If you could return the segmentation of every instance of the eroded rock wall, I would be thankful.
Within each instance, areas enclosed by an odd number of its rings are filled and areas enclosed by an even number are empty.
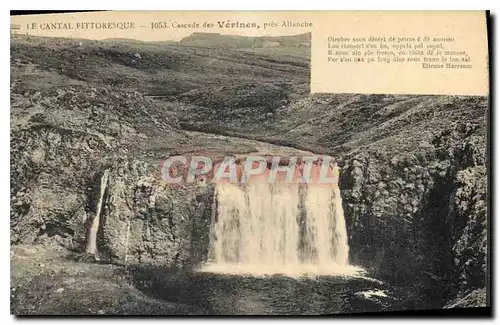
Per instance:
[[[212,200],[210,187],[198,188],[194,186],[170,186],[161,179],[159,161],[168,153],[169,145],[174,148],[183,138],[181,132],[176,130],[173,121],[162,118],[154,104],[137,93],[121,93],[106,88],[100,89],[85,87],[79,89],[61,90],[49,94],[29,93],[25,96],[13,95],[13,126],[11,134],[11,244],[58,244],[77,253],[84,253],[90,224],[98,213],[98,204],[101,204],[100,227],[97,236],[98,256],[101,260],[125,263],[186,264],[202,259],[208,244],[203,241],[205,231],[197,230],[209,224],[210,218],[205,222]],[[165,150],[146,148],[150,141],[158,138],[166,145]],[[109,176],[105,189],[101,189],[101,178],[106,170]],[[198,236],[191,246],[192,234]],[[152,157],[150,150],[157,155]]]
[[[485,126],[473,123],[461,123],[442,131],[429,145],[423,145],[421,151],[405,153],[388,157],[359,153],[343,158],[340,182],[350,237],[351,261],[371,268],[377,276],[415,289],[416,303],[420,306],[432,305],[471,291],[485,287],[487,272],[486,265],[487,233],[487,182]]]

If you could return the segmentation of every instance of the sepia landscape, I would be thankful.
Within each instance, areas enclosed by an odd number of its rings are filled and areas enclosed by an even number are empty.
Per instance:
[[[487,221],[488,184],[487,137],[488,97],[468,96],[336,94],[310,94],[310,34],[270,37],[251,37],[195,33],[179,41],[150,42],[128,39],[85,40],[11,35],[11,194],[11,314],[20,315],[315,315],[488,306]],[[218,254],[214,244],[214,223],[238,219],[236,228],[220,228],[219,239],[234,230],[243,236],[246,218],[223,209],[225,204],[233,203],[237,189],[226,192],[216,186],[189,184],[173,187],[161,178],[160,163],[169,156],[202,154],[219,159],[227,155],[245,155],[255,153],[281,156],[319,154],[334,157],[339,169],[338,189],[333,196],[320,191],[311,196],[315,209],[306,206],[302,223],[331,222],[320,218],[322,211],[338,225],[333,242],[337,266],[317,274],[319,259],[312,259],[313,268],[303,274],[290,275],[278,268],[262,274],[240,262],[238,270],[202,267]],[[261,218],[271,220],[286,208],[264,200],[276,194],[268,189],[237,194],[260,200]],[[295,230],[298,243],[301,231],[297,207],[284,222]],[[283,232],[278,223],[270,223],[261,237]],[[303,200],[298,189],[288,204],[299,207]],[[315,252],[317,256],[323,247],[316,242]]]

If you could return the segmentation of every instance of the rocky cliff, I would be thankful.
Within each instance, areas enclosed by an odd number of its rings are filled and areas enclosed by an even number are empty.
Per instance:
[[[378,276],[400,283],[409,284],[422,299],[417,299],[418,305],[430,307],[441,301],[451,299],[457,295],[467,294],[476,289],[485,289],[487,270],[486,264],[487,244],[487,185],[484,124],[460,123],[438,133],[431,142],[431,146],[414,153],[402,153],[389,159],[360,153],[344,158],[341,184],[348,220],[353,262],[372,266]]]
[[[11,162],[11,244],[38,244],[55,242],[74,252],[84,252],[89,224],[100,209],[101,227],[98,236],[98,251],[101,259],[108,261],[179,263],[188,263],[190,256],[191,223],[194,215],[200,213],[197,209],[204,201],[211,202],[209,198],[201,201],[199,190],[185,187],[170,188],[161,179],[159,173],[159,158],[173,148],[177,148],[186,136],[176,129],[174,120],[167,120],[165,116],[157,116],[154,104],[137,93],[124,93],[106,88],[81,87],[59,90],[54,94],[27,93],[23,96],[12,94]],[[159,138],[163,145],[143,152],[144,147]],[[100,180],[106,171],[109,179],[104,186]],[[150,153],[158,151],[158,158]]]

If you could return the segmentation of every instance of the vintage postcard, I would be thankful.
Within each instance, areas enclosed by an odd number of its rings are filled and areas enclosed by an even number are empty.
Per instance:
[[[11,16],[10,78],[10,173],[11,313],[15,315],[325,315],[471,308],[470,313],[490,307],[488,142],[489,92],[488,12],[480,11],[108,11]]]

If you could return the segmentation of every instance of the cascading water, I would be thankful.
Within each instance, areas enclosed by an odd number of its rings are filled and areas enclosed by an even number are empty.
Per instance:
[[[226,184],[217,184],[215,197],[217,210],[211,228],[211,251],[209,255],[209,263],[203,266],[202,271],[222,273],[264,275],[269,274],[284,274],[297,277],[302,274],[329,275],[355,275],[361,270],[348,264],[349,248],[340,192],[337,186],[309,186],[283,182],[269,183],[250,183],[242,185]]]

